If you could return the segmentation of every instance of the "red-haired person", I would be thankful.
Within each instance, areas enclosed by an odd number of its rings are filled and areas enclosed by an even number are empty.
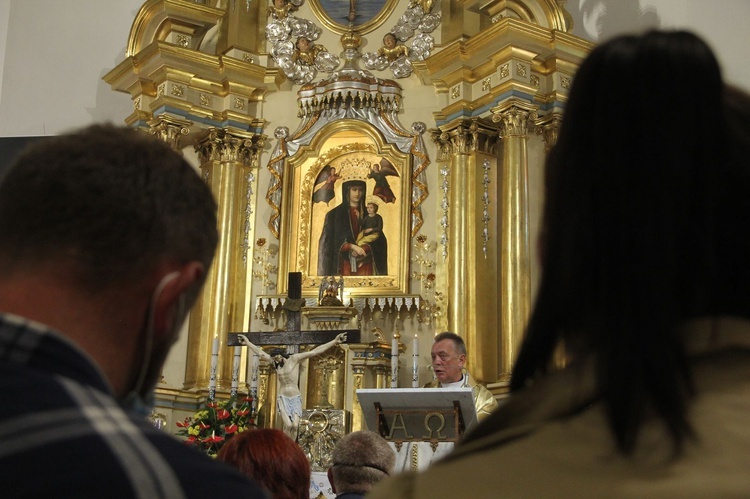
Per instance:
[[[310,465],[305,455],[296,442],[279,429],[255,429],[240,433],[231,438],[218,452],[217,459],[234,467],[266,488],[272,495],[273,499],[308,499],[311,475]]]

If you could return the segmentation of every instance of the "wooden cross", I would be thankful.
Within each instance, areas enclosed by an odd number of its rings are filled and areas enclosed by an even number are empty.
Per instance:
[[[340,333],[347,333],[346,343],[359,343],[361,334],[360,329],[318,330],[301,331],[301,309],[304,304],[304,300],[301,296],[302,272],[290,272],[288,279],[288,295],[283,306],[286,312],[287,319],[284,331],[258,332],[228,332],[227,346],[242,346],[237,335],[243,334],[254,344],[259,347],[268,346],[284,346],[289,354],[298,353],[300,345],[318,345],[326,343],[332,340]]]

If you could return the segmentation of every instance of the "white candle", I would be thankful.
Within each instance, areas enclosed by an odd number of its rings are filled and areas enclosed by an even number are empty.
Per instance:
[[[218,357],[219,339],[216,335],[213,340],[212,347],[212,351],[210,368],[209,387],[209,398],[213,400],[215,398],[216,384],[217,373],[218,365]]]
[[[418,338],[416,334],[415,334],[413,342],[413,352],[412,356],[413,360],[412,367],[412,388],[419,388],[419,375],[418,371],[419,357],[419,347]]]
[[[235,345],[234,350],[232,372],[231,392],[230,393],[232,397],[236,397],[238,391],[239,379],[239,373],[241,357],[241,347]]]
[[[391,360],[391,388],[397,388],[398,386],[398,339],[394,337],[392,341]]]

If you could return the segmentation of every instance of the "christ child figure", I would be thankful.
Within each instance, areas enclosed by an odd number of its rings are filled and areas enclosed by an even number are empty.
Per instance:
[[[367,215],[362,220],[356,244],[360,246],[371,243],[380,237],[381,237],[383,229],[383,220],[382,216],[378,214],[379,205],[374,202],[368,202],[366,205]],[[353,268],[357,264],[356,257],[353,253],[350,256],[350,261]]]

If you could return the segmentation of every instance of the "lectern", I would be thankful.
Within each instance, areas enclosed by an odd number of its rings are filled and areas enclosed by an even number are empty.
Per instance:
[[[368,429],[376,432],[389,441],[397,455],[396,471],[425,469],[429,464],[450,452],[463,433],[478,423],[471,388],[447,389],[437,389],[404,388],[406,389],[361,389],[356,391]]]

